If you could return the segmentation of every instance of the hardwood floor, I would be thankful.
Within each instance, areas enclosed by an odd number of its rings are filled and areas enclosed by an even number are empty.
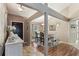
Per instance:
[[[23,49],[23,56],[44,56],[44,54],[43,54],[37,50],[35,52],[35,48],[34,50],[33,46],[24,46]]]
[[[60,43],[60,44],[54,47],[48,49],[48,55],[53,56],[79,56],[79,50],[71,45],[66,44],[64,43]],[[43,53],[44,52],[44,48],[45,47],[41,46],[37,48],[38,50],[39,51]]]

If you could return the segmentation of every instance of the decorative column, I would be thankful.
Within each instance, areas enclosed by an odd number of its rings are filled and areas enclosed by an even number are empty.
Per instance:
[[[44,14],[44,55],[47,56],[48,54],[48,15],[46,11]]]

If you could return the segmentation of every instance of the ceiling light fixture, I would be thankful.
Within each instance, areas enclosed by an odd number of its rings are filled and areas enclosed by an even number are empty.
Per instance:
[[[43,26],[44,26],[44,24],[40,24]]]
[[[61,25],[59,23],[55,25],[58,27]]]
[[[18,9],[19,11],[23,11],[22,5],[19,5],[18,3]]]

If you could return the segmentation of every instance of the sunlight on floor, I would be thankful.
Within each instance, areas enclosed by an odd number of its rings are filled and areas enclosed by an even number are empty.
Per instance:
[[[32,46],[25,46],[23,49],[23,55],[26,56],[43,56],[45,55],[40,52],[36,50],[35,52],[34,49]]]

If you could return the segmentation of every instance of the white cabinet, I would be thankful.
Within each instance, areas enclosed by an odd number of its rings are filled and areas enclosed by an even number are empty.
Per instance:
[[[17,38],[17,39],[12,40],[14,41],[10,41],[10,39],[8,39],[5,45],[5,56],[22,56],[23,54],[22,55],[23,51],[22,52],[23,48],[23,40],[18,37]]]

